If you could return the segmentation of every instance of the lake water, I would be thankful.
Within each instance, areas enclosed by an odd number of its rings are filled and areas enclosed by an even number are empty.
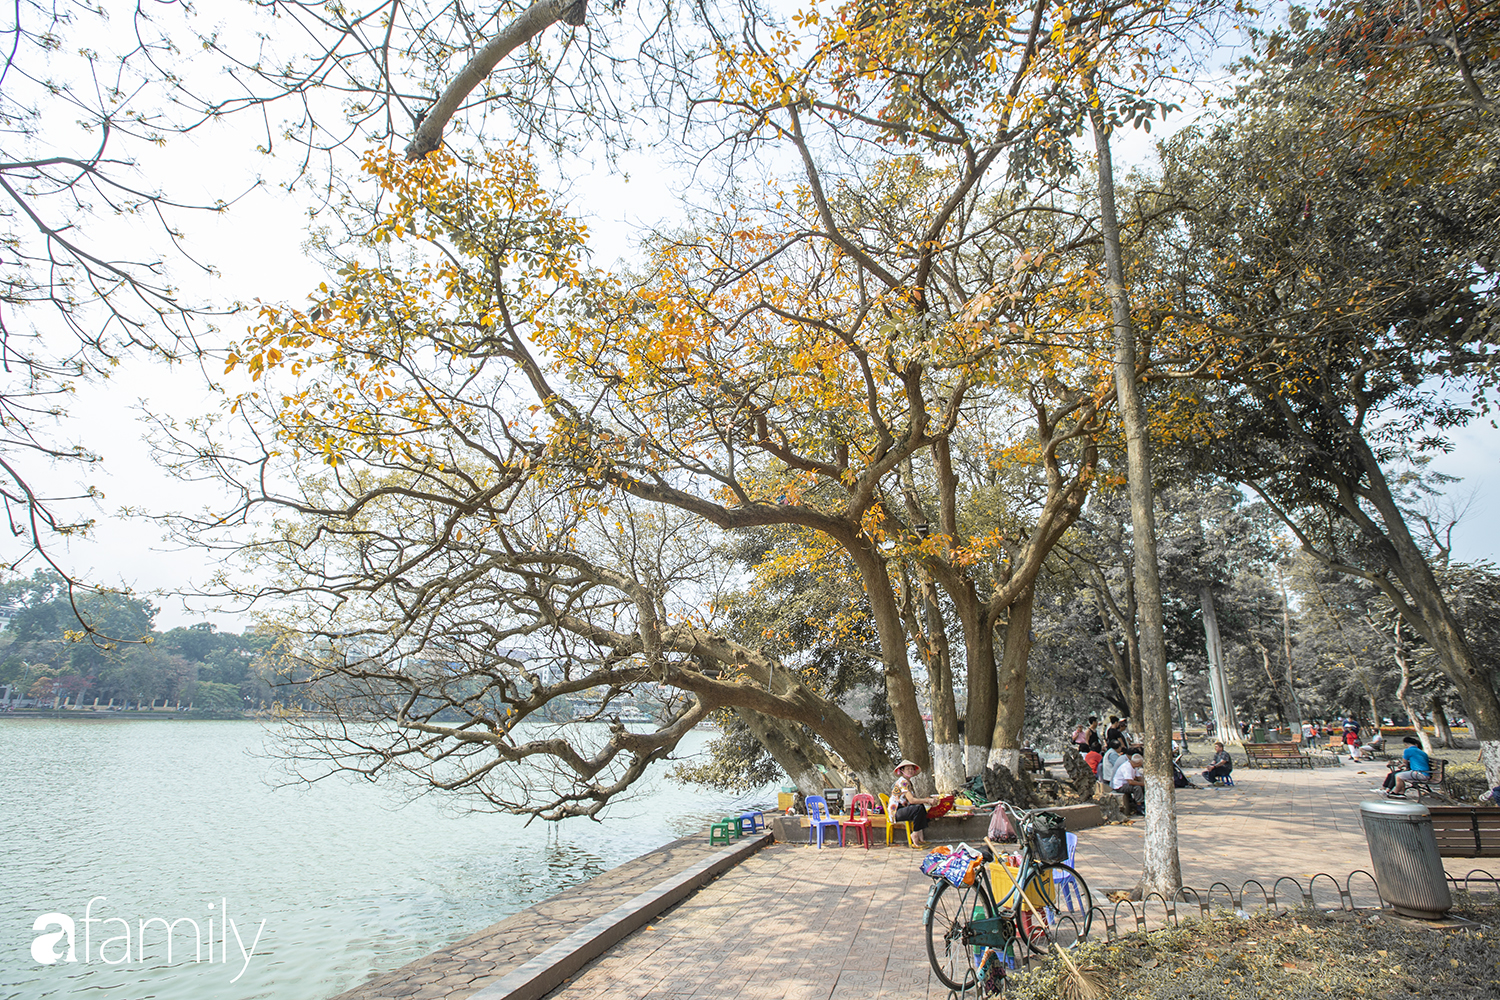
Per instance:
[[[318,1000],[358,984],[371,972],[394,968],[678,837],[705,830],[711,819],[769,799],[765,791],[742,799],[675,784],[658,773],[631,801],[611,805],[603,824],[577,818],[555,825],[519,817],[465,812],[456,801],[428,796],[406,803],[400,788],[337,777],[309,787],[277,787],[278,765],[264,756],[273,732],[257,722],[4,719],[0,729],[0,998],[19,1000],[102,994],[121,1000]],[[32,927],[38,916],[60,913],[75,920],[75,961],[42,964],[33,957],[33,942],[45,933],[61,934],[62,924]],[[700,751],[710,737],[692,733],[678,755]],[[162,940],[175,920],[173,959],[168,964]],[[65,938],[41,951],[65,957]],[[138,928],[149,920],[143,956]]]

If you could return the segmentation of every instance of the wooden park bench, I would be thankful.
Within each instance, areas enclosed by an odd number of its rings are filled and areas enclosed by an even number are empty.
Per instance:
[[[1440,856],[1447,857],[1500,857],[1500,808],[1462,805],[1428,806]]]
[[[1425,780],[1406,780],[1406,786],[1418,792],[1418,799],[1422,795],[1430,795],[1450,802],[1446,787],[1446,767],[1449,762],[1446,758],[1429,757],[1429,778]],[[1393,771],[1403,771],[1406,766],[1404,760],[1397,759],[1390,762],[1388,766]]]
[[[1022,768],[1027,771],[1035,773],[1043,770],[1043,763],[1037,751],[1031,748],[1020,748],[1020,763]]]
[[[1244,743],[1243,747],[1251,766],[1297,766],[1312,767],[1311,759],[1303,752],[1297,744],[1287,743]]]

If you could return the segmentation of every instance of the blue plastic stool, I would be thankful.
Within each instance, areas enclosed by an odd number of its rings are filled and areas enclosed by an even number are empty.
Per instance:
[[[1231,774],[1210,779],[1210,784],[1225,787],[1234,787],[1235,783]]]
[[[737,821],[741,834],[761,832],[765,827],[763,816],[761,812],[747,812],[739,816]]]

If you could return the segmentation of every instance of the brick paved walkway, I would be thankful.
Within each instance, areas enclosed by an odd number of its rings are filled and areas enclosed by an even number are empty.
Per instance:
[[[616,1000],[754,997],[758,1000],[817,1000],[850,997],[873,1000],[945,1000],[949,993],[930,975],[922,929],[923,908],[930,881],[917,870],[918,853],[899,847],[825,849],[780,843],[753,856],[671,912],[607,952],[548,1000]],[[1385,772],[1383,766],[1343,764],[1336,768],[1238,771],[1235,787],[1178,791],[1180,846],[1186,884],[1203,888],[1220,880],[1238,889],[1243,879],[1310,875],[1322,871],[1340,876],[1372,866],[1356,812]],[[1133,884],[1139,878],[1142,824],[1081,831],[1077,865],[1097,897],[1105,890]],[[1449,872],[1462,875],[1472,864],[1462,859],[1448,862]]]
[[[1176,790],[1180,856],[1185,884],[1204,888],[1217,879],[1237,888],[1245,879],[1284,875],[1304,878],[1322,872],[1343,876],[1354,870],[1371,870],[1371,861],[1358,814],[1359,801],[1379,798],[1376,790],[1387,771],[1383,763],[1342,763],[1336,767],[1260,769],[1237,768],[1233,786]],[[1137,819],[1132,826],[1109,826],[1081,834],[1077,862],[1093,890],[1131,886],[1140,878],[1143,822]],[[1467,859],[1446,859],[1449,874],[1462,876],[1474,865]],[[1189,775],[1201,785],[1199,773]]]
[[[815,848],[779,843],[749,859],[648,928],[617,946],[548,1000],[636,1000],[640,998],[732,998],[738,996],[800,1000],[838,996],[870,998],[947,997],[948,990],[931,977],[921,929],[926,894],[931,883],[916,867],[921,854],[906,848]]]

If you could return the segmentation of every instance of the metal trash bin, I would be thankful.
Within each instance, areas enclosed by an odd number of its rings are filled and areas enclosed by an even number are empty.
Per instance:
[[[1452,900],[1436,842],[1429,811],[1424,805],[1396,800],[1379,800],[1360,802],[1360,816],[1370,853],[1380,896],[1400,914],[1425,919],[1439,919],[1452,908]]]

